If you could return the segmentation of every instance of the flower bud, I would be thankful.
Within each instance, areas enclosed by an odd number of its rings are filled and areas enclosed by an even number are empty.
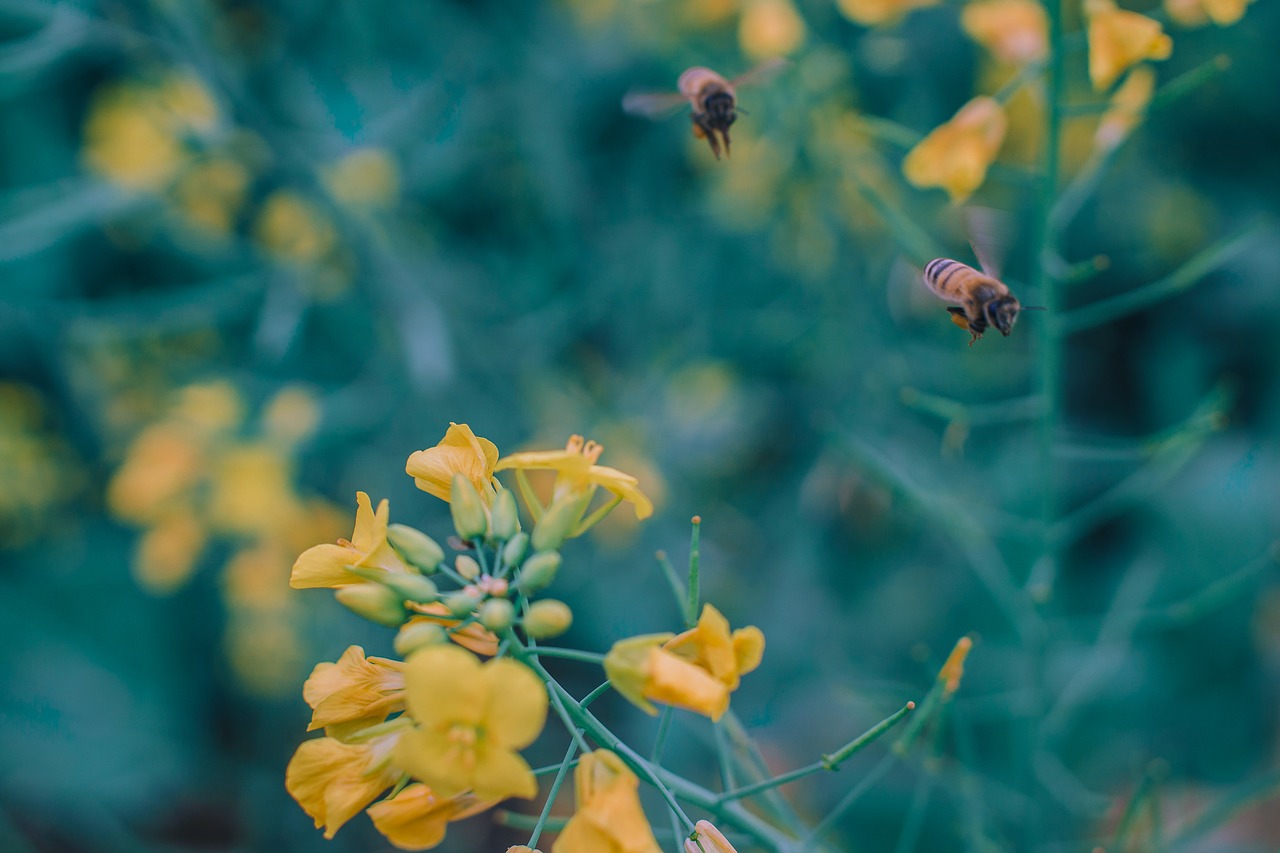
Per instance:
[[[455,563],[455,569],[458,574],[466,580],[471,581],[477,580],[481,574],[481,569],[478,562],[470,556],[464,554],[457,557]]]
[[[509,490],[501,490],[494,501],[491,512],[490,535],[492,539],[499,541],[507,541],[519,531],[519,522],[517,506],[514,495]]]
[[[565,539],[570,537],[580,522],[586,506],[586,496],[570,495],[558,500],[551,505],[534,527],[531,539],[534,551],[547,551],[559,549]]]
[[[424,576],[395,573],[385,573],[377,580],[382,584],[397,593],[402,599],[406,599],[421,603],[427,603],[437,600],[439,596],[438,590],[434,582]]]
[[[694,825],[699,840],[686,839],[685,844],[686,853],[738,853],[726,837],[712,824],[705,820],[700,820]]]
[[[511,602],[504,598],[495,598],[487,600],[480,608],[478,615],[480,623],[490,630],[496,633],[501,633],[513,624],[515,617],[515,609]]]
[[[461,474],[455,474],[452,483],[450,501],[451,514],[457,534],[464,540],[470,540],[484,536],[488,525],[487,510],[481,497],[471,482]]]
[[[443,549],[431,538],[417,529],[399,523],[389,525],[387,531],[387,539],[398,554],[411,565],[428,574],[434,572],[445,557]]]
[[[528,595],[546,588],[552,583],[562,562],[561,555],[555,551],[547,551],[534,554],[521,568],[517,584],[520,591]]]
[[[456,592],[446,597],[443,602],[452,616],[462,618],[473,612],[481,600],[475,595],[465,592]]]
[[[334,597],[343,605],[358,615],[377,623],[392,627],[398,626],[404,621],[406,614],[402,598],[397,593],[382,584],[364,583],[337,589]]]
[[[407,623],[399,631],[394,641],[395,651],[403,657],[407,657],[412,652],[428,646],[441,644],[448,641],[448,634],[441,625],[420,621]]]
[[[532,639],[547,639],[563,634],[572,625],[572,611],[565,603],[557,600],[547,599],[532,603],[523,621],[524,631]]]
[[[528,549],[529,541],[529,534],[521,531],[507,541],[502,553],[503,562],[509,566],[518,565],[523,558]]]

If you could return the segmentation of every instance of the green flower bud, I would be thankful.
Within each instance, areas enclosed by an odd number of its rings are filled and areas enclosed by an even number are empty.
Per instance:
[[[508,540],[502,551],[502,558],[504,563],[509,566],[518,565],[523,558],[528,549],[529,541],[529,535],[522,531]]]
[[[453,617],[462,618],[472,613],[479,603],[480,599],[474,595],[464,592],[456,592],[446,597],[443,602]]]
[[[412,652],[431,645],[438,645],[448,641],[448,634],[442,626],[428,622],[410,622],[401,628],[394,641],[395,651],[403,657],[407,657]]]
[[[490,536],[496,541],[507,541],[519,531],[519,520],[515,496],[509,490],[501,490],[494,501],[491,512]]]
[[[531,541],[535,551],[547,551],[558,550],[564,541],[571,536],[580,522],[587,503],[587,495],[577,496],[570,495],[560,499],[550,506],[535,526],[532,534]]]
[[[411,565],[428,574],[434,572],[443,560],[445,555],[441,546],[428,536],[417,529],[399,523],[389,525],[387,531],[387,539],[398,554]]]
[[[364,583],[337,589],[334,596],[340,603],[358,615],[377,623],[392,627],[400,625],[407,615],[400,595],[382,584]]]
[[[488,526],[488,513],[483,501],[471,482],[461,474],[455,474],[453,478],[450,502],[451,515],[458,535],[464,540],[470,540],[484,536]]]
[[[457,556],[455,563],[455,569],[460,576],[469,581],[475,581],[481,576],[481,570],[479,564],[475,559],[466,554]]]
[[[544,599],[531,604],[529,610],[523,621],[524,631],[531,639],[547,639],[563,634],[572,625],[572,613],[568,605],[558,600]]]
[[[394,591],[402,598],[422,603],[434,602],[440,597],[436,585],[429,579],[420,575],[410,575],[388,572],[378,579],[380,583]]]
[[[552,583],[557,573],[562,561],[561,555],[555,551],[547,551],[534,554],[526,561],[521,569],[516,585],[520,591],[528,595],[546,588]]]
[[[486,601],[479,609],[478,616],[480,623],[490,630],[496,633],[501,633],[513,624],[515,617],[515,608],[509,600],[502,598],[493,598]]]

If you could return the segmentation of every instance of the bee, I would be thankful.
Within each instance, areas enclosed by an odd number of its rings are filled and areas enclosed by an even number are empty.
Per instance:
[[[626,112],[651,118],[661,118],[686,102],[691,106],[694,137],[707,140],[715,157],[719,160],[722,146],[726,157],[730,154],[731,142],[729,132],[739,112],[746,113],[737,104],[737,87],[764,82],[788,64],[785,59],[777,58],[765,62],[744,74],[731,80],[708,68],[697,66],[685,70],[677,80],[677,93],[656,93],[636,92],[628,93],[623,100],[623,108]]]

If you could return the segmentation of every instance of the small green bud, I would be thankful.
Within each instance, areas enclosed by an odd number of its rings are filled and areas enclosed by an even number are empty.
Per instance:
[[[448,641],[448,635],[444,628],[440,625],[428,622],[412,622],[403,626],[398,633],[394,641],[395,651],[403,657],[407,657],[412,652],[428,646],[441,644]]]
[[[563,634],[572,625],[572,613],[568,605],[558,600],[544,599],[531,604],[529,610],[523,621],[525,633],[532,639],[547,639]]]
[[[480,600],[477,596],[464,592],[456,592],[446,597],[443,602],[453,617],[462,618],[472,613],[478,605]]]
[[[566,539],[570,537],[581,520],[586,504],[586,495],[580,496],[569,495],[554,502],[535,526],[531,538],[532,545],[535,551],[547,551],[558,550]]]
[[[503,549],[502,556],[503,562],[509,566],[518,565],[527,551],[529,543],[529,534],[521,531],[508,540]]]
[[[364,583],[337,589],[334,596],[340,603],[358,615],[377,623],[392,627],[400,625],[407,615],[403,603],[403,599],[395,592],[382,584]]]
[[[481,576],[481,570],[479,564],[475,559],[468,555],[463,554],[457,557],[455,563],[455,569],[460,576],[469,581],[475,581]]]
[[[452,481],[450,503],[451,514],[457,534],[464,540],[470,540],[484,536],[488,526],[488,515],[484,503],[472,483],[461,474],[455,474]]]
[[[507,541],[519,531],[519,524],[518,511],[514,495],[506,489],[499,491],[491,509],[490,537],[498,541]]]
[[[443,549],[431,538],[417,529],[399,523],[389,525],[387,531],[387,539],[398,554],[411,565],[428,574],[435,571],[443,560],[445,555]]]
[[[493,598],[486,601],[479,609],[478,616],[480,623],[490,630],[496,633],[501,633],[513,624],[515,617],[515,608],[509,600],[502,598]]]
[[[438,590],[434,582],[423,576],[388,572],[378,579],[381,583],[394,591],[403,598],[421,603],[435,602],[439,597]]]
[[[562,561],[561,555],[555,551],[543,551],[535,554],[528,559],[522,567],[516,584],[520,591],[528,595],[546,588],[552,583],[557,573]]]

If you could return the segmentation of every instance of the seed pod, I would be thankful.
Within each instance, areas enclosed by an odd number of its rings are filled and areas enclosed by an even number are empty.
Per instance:
[[[484,502],[470,481],[461,474],[455,474],[452,482],[450,502],[451,515],[458,535],[464,540],[483,537],[488,527],[488,514]]]
[[[387,530],[387,539],[398,554],[411,565],[428,574],[436,571],[445,556],[442,547],[428,536],[415,528],[401,524],[390,524]]]
[[[392,627],[400,625],[407,615],[403,603],[403,599],[395,592],[382,584],[364,583],[337,589],[334,596],[340,603],[358,615],[377,623]]]
[[[525,633],[532,639],[548,639],[564,633],[572,624],[572,610],[563,602],[551,599],[545,599],[532,603],[523,621]]]

